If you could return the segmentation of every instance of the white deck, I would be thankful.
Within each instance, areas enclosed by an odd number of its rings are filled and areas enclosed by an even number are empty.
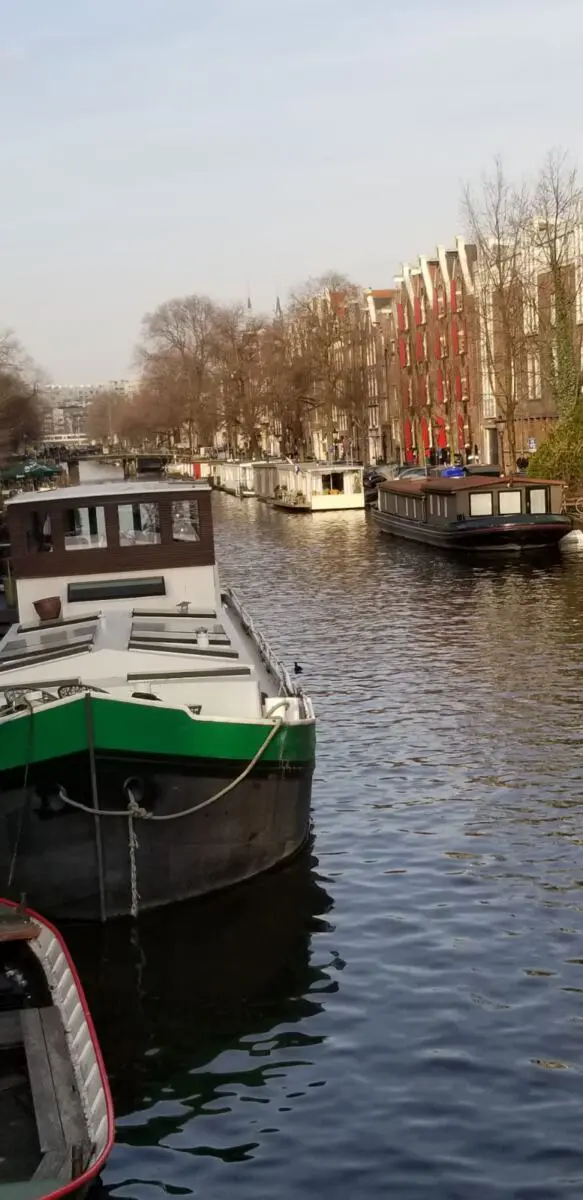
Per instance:
[[[136,601],[132,608],[115,607],[100,611],[96,605],[82,620],[21,631],[23,626],[14,626],[0,643],[0,694],[7,689],[54,693],[68,686],[87,685],[102,689],[112,698],[136,702],[135,693],[149,694],[172,706],[200,707],[204,719],[264,720],[277,702],[278,682],[266,669],[254,643],[228,609],[222,605],[216,608],[216,617],[180,616],[163,604],[164,617],[157,617]],[[29,651],[46,646],[49,653],[56,639],[66,637],[69,641],[66,654],[53,654],[48,661],[31,660],[27,665],[25,657],[11,670],[5,654],[23,638],[27,640]],[[163,628],[172,635],[191,639],[187,647],[159,643],[145,649],[129,645],[133,627],[135,642],[140,631],[150,627],[143,636],[163,636]],[[298,720],[298,702],[292,698],[286,711],[278,708],[278,714],[288,720]],[[228,644],[205,646],[206,638],[223,634],[228,638]],[[92,645],[74,650],[75,641],[93,635]]]

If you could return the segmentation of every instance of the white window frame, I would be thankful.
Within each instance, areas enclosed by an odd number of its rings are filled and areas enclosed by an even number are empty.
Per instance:
[[[498,502],[499,514],[503,516],[518,515],[522,513],[522,491],[519,489],[507,489],[498,493]],[[515,502],[512,506],[509,501],[518,501],[518,508]]]
[[[485,491],[469,492],[469,511],[470,517],[493,516],[493,496],[492,492]]]

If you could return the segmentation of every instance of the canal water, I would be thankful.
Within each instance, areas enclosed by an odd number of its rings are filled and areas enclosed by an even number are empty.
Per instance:
[[[151,915],[130,935],[125,925],[71,938],[90,997],[111,1077],[118,1118],[118,1142],[102,1181],[113,1197],[152,1200],[165,1193],[216,1200],[349,1200],[495,1200],[565,1200],[583,1195],[583,841],[581,687],[583,664],[583,561],[463,563],[379,535],[362,512],[305,516],[275,512],[258,503],[214,495],[221,577],[235,586],[288,665],[297,659],[319,715],[318,758],[313,797],[314,843],[291,867],[220,898]]]

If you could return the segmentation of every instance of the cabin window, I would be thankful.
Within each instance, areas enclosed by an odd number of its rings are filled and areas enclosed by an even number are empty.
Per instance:
[[[471,517],[491,516],[493,512],[493,500],[492,493],[488,492],[479,492],[475,493],[470,493],[469,499],[470,513]]]
[[[104,507],[91,507],[71,508],[64,511],[64,541],[66,550],[73,550],[99,548],[107,548]]]
[[[49,552],[53,550],[51,519],[49,514],[45,511],[35,510],[27,514],[26,537],[26,547],[27,553],[36,553]]]
[[[111,599],[123,599],[156,596],[164,596],[166,593],[164,576],[144,577],[121,579],[104,579],[96,578],[91,580],[69,583],[67,591],[67,598],[69,603],[74,602],[99,601]]]
[[[118,505],[119,545],[125,547],[140,545],[161,544],[161,532],[159,508],[157,503],[135,503],[133,504]]]
[[[434,498],[432,494],[430,494],[429,497],[429,511],[432,516],[434,512]]]
[[[512,491],[508,490],[504,491],[498,493],[499,511],[500,515],[508,515],[521,513],[521,490]]]
[[[404,513],[405,517],[409,518],[409,507],[408,498],[405,498],[404,505]]]
[[[547,488],[530,488],[527,492],[528,509],[531,514],[543,514],[548,511],[547,496]]]
[[[173,541],[193,542],[200,540],[199,512],[197,500],[172,501],[172,531]]]
[[[344,474],[341,472],[332,472],[331,474],[322,474],[322,488],[324,494],[337,493],[344,493]]]

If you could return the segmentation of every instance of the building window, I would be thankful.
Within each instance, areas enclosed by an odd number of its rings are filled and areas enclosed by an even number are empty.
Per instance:
[[[493,512],[493,500],[492,493],[486,492],[479,492],[477,493],[470,493],[469,499],[470,509],[470,517],[490,516]]]
[[[200,540],[199,512],[197,500],[172,501],[172,531],[173,541],[181,541],[192,542]]]
[[[446,311],[446,300],[445,293],[443,287],[439,286],[436,292],[437,306],[437,315],[440,317],[444,316]]]
[[[105,520],[105,513],[103,507],[88,506],[90,507],[72,508],[65,510],[64,517],[64,542],[66,551],[81,550],[107,547]]]
[[[543,514],[548,511],[547,500],[547,492],[546,488],[530,488],[527,493],[528,509],[531,514]]]
[[[161,540],[160,518],[158,504],[154,503],[137,503],[133,504],[118,505],[119,545],[123,547],[148,544],[159,544]]]
[[[520,490],[514,491],[508,490],[498,493],[499,511],[500,515],[520,514],[522,510],[521,499],[522,501],[522,494]]]
[[[35,510],[27,514],[26,541],[26,553],[36,553],[49,552],[53,550],[52,531],[50,515],[45,512]]]
[[[534,351],[529,351],[527,355],[528,399],[535,399],[539,398],[541,393],[540,382],[540,366],[538,354]]]

